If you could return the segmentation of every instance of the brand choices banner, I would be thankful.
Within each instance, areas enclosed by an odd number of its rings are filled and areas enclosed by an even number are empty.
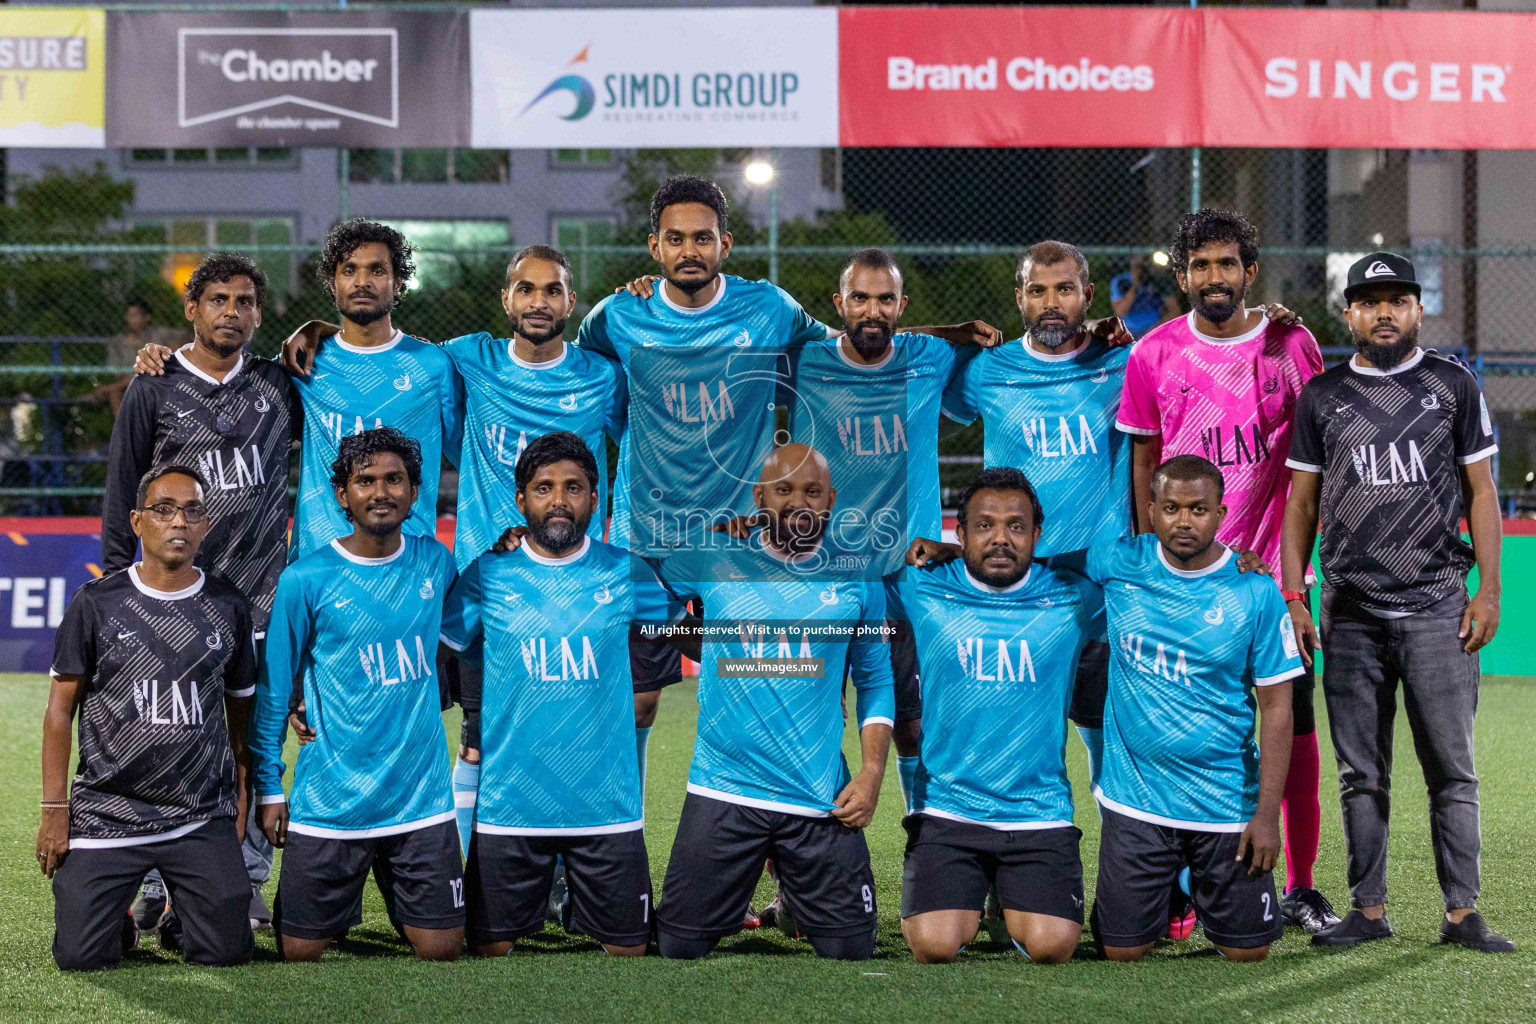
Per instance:
[[[1184,146],[1200,144],[1200,21],[1187,10],[1164,8],[1030,8],[853,8],[840,11],[841,143],[848,146]]]
[[[838,146],[838,10],[827,8],[751,9],[690,9],[663,10],[522,10],[476,11],[471,14],[473,145],[477,147],[619,147]]]
[[[104,141],[105,14],[99,10],[4,10],[0,10],[0,147],[103,147]]]
[[[366,12],[346,15],[262,13],[183,14],[115,12],[108,23],[107,145],[129,147],[337,146],[348,147],[453,146],[469,142],[467,14]]]

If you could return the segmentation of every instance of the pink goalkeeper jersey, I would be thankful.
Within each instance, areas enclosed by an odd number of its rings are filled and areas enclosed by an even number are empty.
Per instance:
[[[1273,567],[1279,567],[1281,529],[1291,473],[1285,464],[1290,449],[1294,406],[1304,383],[1324,368],[1317,340],[1304,327],[1272,325],[1266,315],[1257,327],[1234,339],[1218,339],[1197,331],[1192,314],[1162,324],[1143,337],[1131,350],[1116,425],[1120,430],[1137,435],[1162,435],[1162,459],[1182,454],[1200,455],[1218,466],[1223,474],[1228,512],[1217,538],[1228,546],[1256,551]]]

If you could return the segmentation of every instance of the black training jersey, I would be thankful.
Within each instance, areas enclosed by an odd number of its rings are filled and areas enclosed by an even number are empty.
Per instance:
[[[152,467],[173,464],[193,465],[205,476],[210,522],[196,564],[228,580],[249,597],[257,635],[265,634],[278,578],[287,561],[288,460],[295,419],[293,390],[285,372],[274,361],[246,356],[222,384],[177,352],[167,361],[164,376],[137,375],[129,385],[113,429],[102,518],[103,571],[124,570],[135,558],[138,541],[128,520],[142,475]]]
[[[81,677],[78,736],[79,761],[70,796],[70,838],[73,846],[119,846],[236,813],[235,766],[224,715],[224,696],[247,697],[254,695],[257,669],[248,603],[233,586],[207,573],[185,590],[168,594],[143,585],[134,566],[84,584],[73,596],[56,634],[52,675]]]
[[[1389,372],[1357,365],[1354,358],[1313,378],[1303,388],[1296,407],[1293,439],[1287,464],[1293,469],[1321,474],[1321,564],[1327,584],[1367,607],[1403,613],[1421,610],[1463,588],[1474,559],[1471,546],[1462,537],[1458,523],[1464,512],[1458,467],[1488,458],[1497,451],[1487,405],[1475,376],[1462,363],[1422,350]]]

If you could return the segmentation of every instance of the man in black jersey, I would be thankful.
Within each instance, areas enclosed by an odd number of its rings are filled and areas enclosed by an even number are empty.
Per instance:
[[[146,871],[159,870],[176,904],[179,946],[187,963],[230,965],[249,961],[253,947],[248,911],[250,892],[241,854],[249,765],[244,736],[256,682],[256,661],[248,603],[234,586],[194,565],[210,520],[204,485],[196,468],[172,465],[145,474],[128,519],[143,548],[142,561],[85,584],[74,594],[56,634],[51,689],[43,727],[43,800],[36,852],[39,868],[53,880],[56,929],[52,953],[61,970],[91,970],[115,966],[139,937],[129,905]],[[77,773],[70,787],[71,726],[78,712],[80,753]]]
[[[287,492],[289,450],[297,419],[290,383],[278,363],[253,357],[245,350],[260,323],[267,285],[264,274],[251,259],[234,253],[210,253],[187,282],[184,313],[193,326],[194,340],[167,359],[164,376],[137,375],[127,389],[112,434],[102,520],[102,568],[108,574],[128,567],[138,546],[128,518],[140,479],[149,469],[175,463],[197,467],[208,485],[205,497],[209,518],[196,564],[228,581],[249,597],[257,640],[264,638],[278,576],[286,563],[289,508]],[[248,828],[244,854],[251,882],[250,917],[257,927],[269,927],[271,915],[260,892],[271,871],[273,853],[258,828]],[[167,911],[163,886],[151,875],[134,910],[141,929],[154,928]]]
[[[1501,519],[1489,458],[1497,451],[1487,407],[1476,377],[1462,364],[1419,347],[1420,289],[1411,262],[1395,254],[1376,251],[1349,268],[1345,316],[1358,354],[1311,379],[1298,396],[1288,465],[1293,471],[1282,536],[1283,588],[1304,658],[1320,646],[1326,653],[1323,682],[1339,775],[1352,909],[1342,920],[1312,937],[1317,945],[1350,946],[1393,935],[1385,913],[1392,737],[1399,682],[1429,795],[1436,868],[1446,907],[1439,940],[1486,952],[1511,952],[1514,944],[1493,931],[1473,907],[1479,894],[1479,799],[1473,752],[1473,725],[1479,689],[1479,649],[1493,639],[1499,619]],[[1301,588],[1320,519],[1323,574],[1321,641]],[[1469,597],[1466,577],[1475,563],[1479,573],[1478,591]],[[1462,539],[1459,520],[1468,522],[1471,544]]]

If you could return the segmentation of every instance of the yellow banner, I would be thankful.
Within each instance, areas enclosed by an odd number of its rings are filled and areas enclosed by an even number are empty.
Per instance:
[[[0,147],[67,147],[100,148],[104,146],[104,114],[105,12],[81,9],[8,11],[0,7]]]

